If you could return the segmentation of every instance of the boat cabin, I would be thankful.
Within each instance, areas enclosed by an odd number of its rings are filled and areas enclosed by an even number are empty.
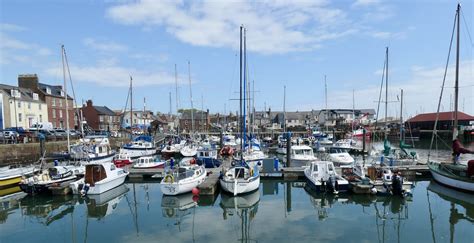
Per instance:
[[[328,161],[313,161],[310,166],[311,174],[319,181],[324,180],[322,181],[326,181],[331,175],[333,175],[337,176],[333,163]]]
[[[112,163],[104,163],[102,164],[90,164],[86,165],[85,175],[84,177],[84,181],[92,186],[94,186],[96,182],[97,182],[101,181],[105,179],[109,176],[111,172],[116,170],[116,166]]]

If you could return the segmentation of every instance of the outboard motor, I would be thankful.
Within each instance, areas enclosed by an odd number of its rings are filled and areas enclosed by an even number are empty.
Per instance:
[[[331,192],[335,194],[336,194],[339,192],[335,189],[337,189],[337,179],[335,175],[330,175],[326,183],[326,191]]]

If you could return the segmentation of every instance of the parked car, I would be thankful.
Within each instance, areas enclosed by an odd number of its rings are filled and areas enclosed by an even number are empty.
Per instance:
[[[61,129],[55,128],[57,129],[53,129],[55,130],[53,131],[57,137],[65,137],[63,138],[67,137],[67,133],[66,130],[62,129]]]
[[[46,139],[56,139],[56,133],[52,130],[44,130],[40,129],[39,131],[38,129],[38,132],[44,135]]]

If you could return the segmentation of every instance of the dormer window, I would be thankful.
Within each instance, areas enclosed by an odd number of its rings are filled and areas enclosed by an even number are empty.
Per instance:
[[[63,98],[65,94],[63,90],[61,90],[60,93],[60,94]]]
[[[19,90],[16,90],[12,89],[11,92],[11,96],[15,98],[21,98],[21,92],[20,94]]]
[[[39,97],[37,93],[33,93],[33,100],[37,100],[35,101],[39,100]]]
[[[51,90],[48,86],[46,89],[46,92],[47,94],[51,94]]]

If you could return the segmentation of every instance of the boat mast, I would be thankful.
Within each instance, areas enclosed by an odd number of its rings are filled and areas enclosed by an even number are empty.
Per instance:
[[[240,119],[240,133],[241,139],[242,141],[243,135],[243,122],[242,109],[243,101],[242,97],[243,93],[242,86],[242,69],[243,59],[242,50],[243,30],[243,26],[240,26],[240,72],[239,76],[240,86],[240,108],[239,110],[241,118]],[[241,142],[240,147],[241,151],[240,156],[240,160],[243,161],[243,152],[242,154],[243,148],[243,143]]]
[[[132,89],[132,85],[133,79],[131,75],[130,77],[130,132],[132,136],[133,132],[133,128],[132,130],[133,124],[133,111],[132,104],[133,98],[132,93],[133,95]]]
[[[243,143],[243,148],[245,148],[245,144],[246,140],[247,132],[246,128],[247,124],[247,119],[246,115],[247,107],[246,109],[247,103],[247,89],[246,91],[247,85],[247,66],[246,47],[246,29],[244,28],[243,38],[244,38],[243,46],[244,50],[243,51],[244,56],[243,75],[244,73],[243,82],[243,100],[244,104],[243,105],[243,118],[244,122],[243,129],[243,136],[241,140],[241,143]]]
[[[402,114],[403,108],[403,89],[401,89],[400,108],[400,141],[403,141],[403,112]]]
[[[63,73],[64,91],[65,102],[66,116],[66,128],[68,132],[67,133],[67,145],[68,153],[70,153],[70,147],[69,124],[68,100],[67,97],[68,97],[67,92],[67,86],[66,77],[65,64],[64,59],[66,54],[65,51],[64,45],[61,45],[61,57],[63,69]]]
[[[194,132],[194,110],[192,96],[192,91],[191,80],[190,65],[190,61],[188,61],[188,66],[189,78],[190,94],[191,110],[191,132]]]
[[[324,76],[325,86],[325,107],[326,111],[325,113],[326,117],[325,122],[326,132],[328,131],[328,127],[327,122],[329,118],[328,111],[327,93],[327,88],[326,75]]]
[[[352,130],[351,135],[351,139],[353,138],[354,132],[355,115],[355,91],[353,88],[353,103],[352,118],[352,122],[351,126]]]
[[[146,97],[144,97],[143,102],[143,112],[142,116],[143,120],[143,133],[145,133],[145,128],[146,120],[145,122],[146,116],[145,117],[146,113],[145,115],[146,111]]]
[[[454,111],[454,115],[453,134],[453,140],[457,138],[458,128],[458,102],[459,82],[459,62],[460,32],[460,5],[458,2],[457,11],[456,9],[457,21],[457,40],[456,55],[456,59],[455,80],[455,84]]]
[[[388,60],[389,50],[387,46],[386,49],[386,79],[385,86],[386,84],[385,101],[385,120],[384,139],[386,140],[388,135],[387,131],[387,127],[388,121],[387,121],[388,103],[388,64],[389,66]]]
[[[175,87],[176,109],[176,117],[178,117],[179,111],[179,106],[178,89],[178,83],[177,70],[177,66],[175,63]],[[179,121],[176,126],[177,130],[178,135],[179,133]]]
[[[284,94],[283,109],[283,131],[286,132],[286,85],[284,85]]]

